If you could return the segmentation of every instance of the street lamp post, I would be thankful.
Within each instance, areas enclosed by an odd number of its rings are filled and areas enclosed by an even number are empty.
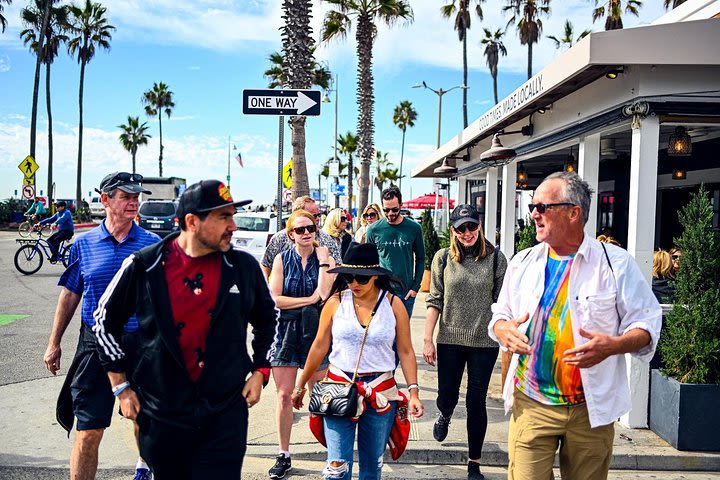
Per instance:
[[[334,152],[333,161],[338,163],[338,102],[338,76],[336,73],[331,79],[330,84],[330,88],[328,88],[322,100],[323,103],[330,103],[331,101],[328,92],[334,92],[335,96],[334,105],[334,139],[333,143],[334,147]],[[339,208],[339,197],[337,193],[335,193],[335,208]],[[335,176],[334,181],[335,185],[339,184],[339,177]]]
[[[467,89],[468,87],[464,84],[455,86],[449,89],[445,90],[443,88],[435,89],[428,86],[424,80],[422,82],[415,85],[411,88],[423,88],[431,91],[438,96],[438,106],[437,131],[436,148],[439,149],[441,142],[441,127],[442,105],[442,99],[445,94],[456,89]],[[436,229],[439,223],[438,214],[438,204],[439,186],[441,182],[435,179],[434,184],[434,190],[436,195],[435,210],[435,217]],[[447,201],[448,208],[445,210],[449,210],[450,182],[450,177],[448,177],[447,184],[447,191],[446,193],[448,197]]]

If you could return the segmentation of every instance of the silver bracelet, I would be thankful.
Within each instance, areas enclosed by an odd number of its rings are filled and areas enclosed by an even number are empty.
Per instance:
[[[419,390],[419,385],[416,383],[412,383],[414,384],[409,384],[407,387],[408,390],[416,389]]]

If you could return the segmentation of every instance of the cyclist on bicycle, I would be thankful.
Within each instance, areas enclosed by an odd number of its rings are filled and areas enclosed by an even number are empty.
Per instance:
[[[60,201],[56,203],[57,211],[55,215],[39,222],[36,226],[40,225],[53,224],[57,225],[57,232],[50,236],[47,241],[50,246],[52,251],[51,262],[56,262],[60,244],[62,241],[70,239],[74,234],[74,225],[71,214],[67,209],[66,202]]]
[[[41,220],[47,216],[48,211],[39,197],[35,197],[35,199],[28,210],[24,214],[25,216],[30,218],[34,221]]]

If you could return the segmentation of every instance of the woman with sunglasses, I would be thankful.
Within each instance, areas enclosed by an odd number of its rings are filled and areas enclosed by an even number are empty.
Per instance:
[[[328,450],[328,460],[323,472],[324,479],[343,480],[352,478],[353,450],[357,429],[357,437],[360,480],[381,479],[382,459],[394,421],[398,400],[402,400],[393,376],[396,366],[393,345],[396,341],[400,363],[409,391],[408,412],[417,418],[423,415],[423,407],[418,395],[417,366],[410,336],[409,318],[402,302],[393,292],[390,281],[390,271],[379,266],[379,254],[374,244],[353,244],[343,258],[343,265],[329,271],[338,274],[329,297],[322,311],[318,333],[309,353],[305,368],[293,392],[292,400],[295,408],[300,409],[312,373],[330,350],[329,380],[350,382],[357,367],[356,383],[359,391],[358,415],[352,418],[323,416],[323,430]],[[365,335],[365,342],[361,355],[360,348]]]
[[[377,204],[373,203],[367,205],[363,211],[360,220],[361,225],[358,229],[353,239],[358,243],[365,243],[365,239],[368,226],[385,217],[383,216],[381,208]]]
[[[275,464],[269,471],[270,478],[283,478],[291,466],[289,447],[293,419],[291,393],[296,380],[297,370],[305,365],[308,352],[317,332],[320,312],[319,306],[321,301],[328,297],[335,276],[327,271],[336,265],[327,247],[320,247],[316,241],[317,228],[313,214],[303,210],[296,210],[287,221],[287,234],[294,247],[277,254],[274,260],[269,283],[271,292],[280,311],[280,316],[271,360],[272,372],[277,391],[277,410],[276,415],[279,444],[279,451]],[[322,360],[308,374],[311,383],[324,376],[324,371],[327,367],[327,360]]]
[[[507,265],[504,255],[485,239],[480,222],[480,215],[472,205],[458,205],[450,215],[451,229],[450,247],[437,252],[432,261],[430,294],[426,297],[427,311],[424,339],[423,358],[429,364],[438,366],[438,396],[436,402],[439,414],[433,428],[433,437],[440,442],[445,440],[453,413],[458,401],[462,376],[466,367],[468,375],[466,399],[468,448],[468,480],[484,480],[479,465],[487,426],[486,395],[493,368],[498,357],[499,348],[496,342],[489,338],[487,328],[492,316],[491,306],[498,298]],[[436,348],[432,338],[440,317]]]
[[[347,216],[341,209],[337,208],[329,212],[323,226],[323,231],[335,239],[340,249],[343,256],[352,240],[352,236],[346,231],[347,225]]]

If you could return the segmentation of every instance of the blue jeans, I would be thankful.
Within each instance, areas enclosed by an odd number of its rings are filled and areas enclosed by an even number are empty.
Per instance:
[[[416,297],[410,297],[406,300],[403,298],[407,295],[407,291],[405,294],[400,297],[407,311],[409,319],[410,318],[412,318],[412,315],[415,301]]]
[[[323,472],[323,478],[327,480],[348,480],[352,478],[353,455],[356,427],[357,435],[360,480],[380,480],[383,463],[383,457],[395,416],[397,402],[393,401],[391,410],[381,415],[376,412],[372,407],[366,409],[357,423],[348,418],[324,417],[324,428],[328,453],[327,464]],[[330,462],[340,462],[345,462],[341,467],[333,467]]]

